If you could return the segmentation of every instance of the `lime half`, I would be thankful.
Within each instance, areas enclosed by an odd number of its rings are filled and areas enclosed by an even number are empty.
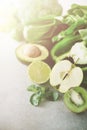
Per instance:
[[[42,61],[35,61],[31,63],[28,67],[28,72],[30,79],[34,82],[38,84],[41,84],[47,82],[49,79],[50,74],[51,70],[50,66],[46,63]]]

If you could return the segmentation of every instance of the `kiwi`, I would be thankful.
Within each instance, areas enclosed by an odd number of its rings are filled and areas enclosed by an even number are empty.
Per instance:
[[[64,102],[68,109],[72,111],[73,112],[78,113],[85,112],[83,111],[87,110],[87,93],[86,89],[85,89],[81,87],[74,87],[76,88],[72,88],[67,91],[64,95]]]

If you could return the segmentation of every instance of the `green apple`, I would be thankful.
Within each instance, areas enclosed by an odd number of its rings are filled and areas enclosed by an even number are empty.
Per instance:
[[[79,67],[77,67],[74,65],[68,60],[64,60],[57,62],[52,69],[51,73],[50,74],[50,84],[55,88],[62,93],[64,93],[69,89],[73,87],[76,87],[80,85],[83,79],[83,72],[81,68]]]
[[[81,64],[82,65],[87,64],[87,49],[84,43],[85,42],[78,42],[73,46],[72,47],[70,51],[70,55],[73,59],[76,65],[77,64]]]

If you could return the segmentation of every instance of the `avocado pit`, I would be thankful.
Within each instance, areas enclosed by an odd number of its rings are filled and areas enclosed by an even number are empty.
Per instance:
[[[38,47],[34,45],[35,46],[31,45],[26,47],[25,47],[23,51],[24,55],[29,57],[34,58],[39,57],[41,55],[41,51]]]

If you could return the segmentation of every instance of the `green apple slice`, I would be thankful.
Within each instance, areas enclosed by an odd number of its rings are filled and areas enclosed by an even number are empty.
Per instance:
[[[69,89],[73,87],[76,87],[80,85],[82,81],[83,77],[83,73],[80,67],[75,67],[72,69],[71,70],[63,81],[62,81],[60,86],[59,89],[60,92],[64,93]]]
[[[81,65],[86,64],[87,64],[87,49],[83,42],[78,42],[73,46],[72,47],[70,51],[70,56],[73,57],[74,62],[77,64],[83,64]]]
[[[50,74],[50,84],[60,91],[62,93],[64,93],[69,89],[73,87],[79,86],[81,83],[83,79],[83,73],[80,67],[77,67],[73,65],[70,61],[66,60],[63,60],[61,61],[57,63],[56,63],[52,69],[52,70]]]
[[[72,63],[67,60],[62,60],[64,61],[61,61],[55,64],[53,68],[52,69],[51,73],[50,74],[50,83],[52,86],[56,86],[61,83],[61,82],[63,78],[70,69],[71,69]]]

